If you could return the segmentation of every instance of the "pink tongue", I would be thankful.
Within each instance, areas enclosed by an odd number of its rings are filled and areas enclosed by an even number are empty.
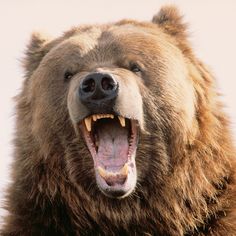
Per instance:
[[[109,120],[105,120],[100,122],[100,123],[97,130],[98,139],[99,143],[98,147],[97,158],[98,163],[103,165],[106,169],[113,170],[118,170],[123,167],[123,165],[127,162],[128,158],[128,151],[129,147],[128,138],[128,129],[121,126],[117,121],[113,120]]]

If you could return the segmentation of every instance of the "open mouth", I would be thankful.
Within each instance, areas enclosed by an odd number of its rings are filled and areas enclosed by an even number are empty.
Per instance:
[[[116,116],[112,114],[94,114],[82,120],[79,125],[88,148],[93,158],[97,183],[101,191],[109,197],[125,197],[135,188],[136,182],[136,172],[135,157],[138,140],[138,132],[139,128],[138,121],[130,119],[120,116]]]

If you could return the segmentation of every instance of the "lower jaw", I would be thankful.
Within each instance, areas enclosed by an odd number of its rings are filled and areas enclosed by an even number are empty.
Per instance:
[[[129,170],[129,172],[125,181],[123,184],[115,184],[111,186],[107,184],[105,180],[101,177],[97,170],[95,170],[96,175],[96,179],[98,187],[103,194],[108,197],[113,198],[121,199],[126,197],[132,193],[136,186],[137,178],[137,174],[135,162],[132,162],[132,168],[130,165]]]

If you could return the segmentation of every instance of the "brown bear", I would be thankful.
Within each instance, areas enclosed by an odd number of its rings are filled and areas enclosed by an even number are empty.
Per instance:
[[[101,25],[89,25],[73,28],[54,40],[34,34],[27,50],[24,64],[26,72],[24,84],[21,92],[17,98],[17,119],[15,145],[15,160],[13,165],[12,182],[6,197],[6,208],[9,213],[6,217],[1,232],[2,236],[31,235],[69,235],[142,235],[177,236],[203,235],[220,236],[236,236],[236,176],[235,152],[227,118],[215,87],[215,80],[203,63],[196,58],[187,39],[186,26],[177,10],[173,7],[163,7],[151,22],[139,22],[131,20],[123,20],[116,23]]]

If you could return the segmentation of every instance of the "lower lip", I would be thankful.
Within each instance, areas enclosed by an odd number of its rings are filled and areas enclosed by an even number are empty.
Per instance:
[[[99,188],[106,196],[114,198],[123,198],[129,195],[135,187],[136,185],[136,180],[137,176],[136,171],[136,165],[132,162],[133,163],[129,163],[129,173],[128,173],[126,181],[121,185],[122,184],[117,184],[113,186],[109,186],[106,182],[100,175],[96,169],[95,168],[97,184]]]
[[[106,181],[101,177],[100,176],[98,177],[97,175],[97,183],[100,190],[103,194],[111,198],[123,198],[129,194],[132,190],[132,189],[127,186],[126,182],[122,185],[116,184],[118,185],[111,186],[107,185]]]

